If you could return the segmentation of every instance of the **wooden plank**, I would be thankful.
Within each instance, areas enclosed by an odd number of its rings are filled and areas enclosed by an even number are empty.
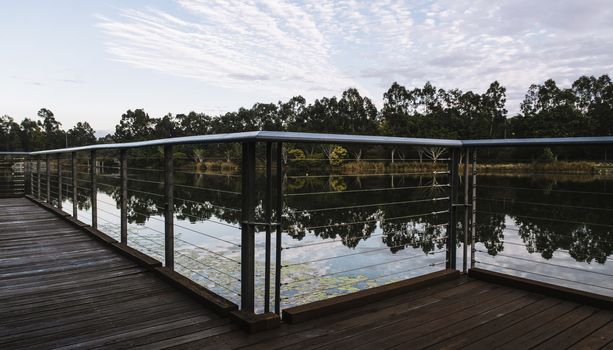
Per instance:
[[[613,320],[613,313],[606,310],[602,310],[576,324],[562,333],[557,335],[538,345],[535,349],[543,350],[550,349],[558,349],[567,347],[577,343],[605,325]]]
[[[230,325],[230,321],[226,318],[221,318],[205,319],[201,317],[197,318],[184,319],[176,321],[166,321],[162,324],[158,324],[144,329],[131,330],[127,332],[119,333],[113,333],[105,338],[92,340],[85,343],[80,343],[79,347],[88,346],[95,346],[107,349],[131,349],[138,346],[144,346],[149,344],[153,344],[170,339],[176,338],[211,329]]]
[[[456,280],[445,282],[422,289],[354,309],[323,317],[314,321],[309,321],[293,325],[284,324],[278,329],[256,334],[249,334],[242,331],[233,331],[202,340],[186,343],[176,347],[182,349],[229,349],[247,346],[251,348],[258,348],[262,349],[277,348],[284,346],[290,346],[297,341],[296,338],[303,339],[311,338],[328,331],[328,327],[337,323],[385,309],[401,307],[405,304],[419,305],[423,300],[431,300],[432,296],[439,296],[441,292],[448,293],[448,297],[454,297],[457,293],[449,295],[450,291],[455,291],[457,287],[467,283],[467,279],[461,278]],[[485,285],[480,282],[472,282],[472,285]]]
[[[419,349],[428,347],[439,343],[455,336],[462,334],[467,331],[484,324],[495,320],[543,300],[546,297],[536,294],[528,294],[510,302],[497,305],[494,307],[472,316],[459,322],[447,325],[445,331],[432,332],[428,333],[425,332],[410,338],[405,337],[404,339],[397,337],[399,340],[395,342],[392,348],[401,349]]]
[[[21,348],[30,347],[37,345],[38,347],[47,348],[44,344],[50,342],[56,342],[58,339],[72,337],[82,334],[91,334],[104,329],[112,329],[124,327],[133,323],[137,323],[142,322],[151,318],[161,318],[173,313],[180,313],[193,312],[192,306],[179,304],[174,302],[173,303],[161,304],[155,307],[143,308],[138,308],[118,311],[113,309],[113,313],[108,316],[106,312],[97,310],[89,314],[82,315],[79,321],[76,320],[76,316],[69,318],[69,323],[63,323],[58,320],[54,319],[52,324],[44,328],[32,329],[26,332],[14,333],[0,337],[0,345],[5,344],[9,347],[16,347]]]
[[[457,278],[460,276],[457,270],[446,269],[446,270],[436,272],[405,280],[348,294],[289,308],[283,310],[283,318],[285,322],[296,323],[324,316],[332,313],[346,310],[384,299],[441,282]]]
[[[433,295],[423,297],[417,300],[410,300],[406,302],[398,302],[385,308],[380,308],[376,302],[366,313],[364,309],[351,318],[341,319],[333,323],[327,322],[322,319],[310,321],[318,326],[310,330],[286,336],[263,341],[253,346],[254,349],[264,349],[290,345],[299,348],[304,348],[329,342],[336,342],[342,339],[347,339],[375,328],[381,328],[388,324],[399,322],[403,319],[424,320],[438,317],[437,312],[454,307],[469,306],[464,303],[465,299],[474,300],[488,296],[493,299],[499,291],[508,289],[495,285],[490,285],[479,282],[471,282],[452,289],[441,291]]]
[[[584,305],[577,308],[555,319],[540,326],[534,328],[529,331],[524,333],[519,337],[502,346],[501,349],[513,350],[518,349],[532,348],[537,345],[559,334],[564,332],[569,328],[593,315],[596,311],[594,307]]]
[[[598,349],[602,348],[611,349],[613,346],[613,321],[611,321],[586,337],[580,341],[572,345],[568,350],[581,349]]]
[[[534,315],[501,331],[484,338],[465,347],[465,349],[482,349],[486,348],[490,349],[501,346],[522,336],[522,335],[539,326],[552,321],[561,316],[579,307],[577,303],[566,301],[563,302],[552,307],[536,315]]]
[[[511,302],[525,296],[526,292],[518,290],[507,289],[503,291],[496,291],[474,297],[463,298],[461,304],[447,304],[440,308],[427,308],[417,315],[410,317],[402,317],[392,322],[375,324],[369,329],[338,338],[322,347],[324,349],[342,348],[347,349],[363,349],[386,348],[401,344],[404,340],[413,338],[421,335],[444,332],[446,328],[451,328],[457,323],[499,306],[503,303]]]
[[[113,250],[88,236],[70,224],[30,203],[8,212],[0,210],[0,340],[0,348],[9,348],[70,346],[81,343],[94,344],[94,339],[119,339],[110,343],[121,343],[121,334],[131,334],[130,343],[136,346],[178,337],[185,341],[200,339],[208,334],[217,334],[222,330],[236,330],[227,318],[220,318],[201,306],[188,296],[181,293],[129,259],[117,254],[117,248]],[[153,332],[157,333],[157,338],[150,337]]]
[[[132,324],[121,328],[105,329],[98,332],[80,335],[68,338],[63,338],[52,344],[56,350],[63,349],[84,349],[101,348],[106,349],[117,348],[128,349],[134,346],[147,343],[147,339],[164,339],[162,335],[166,332],[172,332],[184,328],[190,328],[196,325],[203,327],[211,323],[225,324],[229,320],[215,317],[196,315],[192,313],[173,314],[166,317],[157,318],[142,322]]]
[[[528,279],[504,274],[482,269],[474,268],[469,270],[469,276],[475,278],[494,283],[498,283],[516,288],[521,288],[535,292],[543,293],[549,296],[560,298],[586,304],[605,309],[613,310],[613,297],[588,292],[566,287],[559,286],[548,283]]]
[[[538,346],[543,349],[574,345],[578,348],[599,348],[611,343],[612,313],[549,297],[482,281],[468,281],[463,278],[408,292],[363,305],[295,325],[284,324],[278,329],[251,335],[241,331],[226,317],[220,317],[159,279],[163,275],[176,283],[177,277],[161,268],[148,271],[134,261],[118,255],[117,248],[94,239],[78,229],[80,223],[63,221],[61,212],[48,212],[26,199],[19,199],[14,207],[0,203],[0,246],[0,348],[141,348],[146,349],[167,348],[200,349],[238,348],[267,349],[283,347],[302,349],[311,348],[357,349],[362,348],[447,348],[451,347],[486,348],[505,346],[519,348]]]
[[[432,345],[427,349],[459,349],[464,347],[471,343],[476,342],[484,338],[497,333],[522,321],[532,316],[537,315],[561,303],[561,300],[552,298],[544,298],[536,302],[525,307],[505,315],[501,317],[482,324],[445,340]]]

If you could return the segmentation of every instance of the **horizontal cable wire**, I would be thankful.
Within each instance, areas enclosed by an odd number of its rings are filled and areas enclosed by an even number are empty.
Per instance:
[[[535,260],[517,256],[499,253],[494,257],[503,257],[511,259],[515,259],[535,263],[551,266],[558,267],[575,270],[577,271],[597,274],[609,277],[613,277],[613,274],[609,274],[597,271],[593,271],[586,269],[582,269],[582,268],[563,265],[556,264],[548,262]],[[477,252],[484,253],[489,253],[486,251],[476,249]]]
[[[341,194],[354,193],[369,192],[394,191],[414,189],[420,189],[427,188],[429,189],[443,187],[450,187],[450,184],[436,184],[438,185],[424,186],[410,186],[404,187],[386,188],[364,189],[355,190],[337,191],[329,191],[313,192],[297,193],[293,193],[283,194],[287,197],[298,196],[318,195],[333,194]]]
[[[420,161],[424,162],[421,164],[436,164],[433,160],[429,159],[409,158],[400,159],[398,158],[375,158],[361,159],[349,158],[345,158],[341,160],[344,162],[350,162],[348,161],[357,162],[380,161],[392,161],[400,163],[407,162],[411,162]],[[288,162],[311,161],[316,161],[329,162],[329,159],[315,158],[303,158],[299,159],[293,158],[295,159],[288,159]],[[440,162],[449,161],[449,158],[441,158],[436,160],[436,162]]]
[[[97,185],[101,185],[106,187],[108,188],[119,189],[120,187],[121,186],[117,186],[104,183],[98,182]]]
[[[184,240],[178,237],[175,237],[175,239],[180,241],[196,248],[207,252],[223,258],[238,264],[239,264],[240,266],[241,262],[233,258],[228,257],[223,255],[223,254],[216,252],[200,246]]]
[[[175,184],[176,187],[188,188],[191,189],[204,190],[214,192],[224,193],[236,195],[241,195],[241,192],[232,191],[226,190],[215,189],[203,187],[193,186],[187,185],[183,185]]]
[[[282,283],[282,285],[288,285],[312,280],[341,274],[365,269],[394,263],[404,261],[410,260],[422,257],[427,257],[427,255],[432,255],[442,253],[447,251],[443,250],[441,251],[433,252],[426,255],[414,255],[407,257],[402,258],[375,264],[368,265],[355,268],[319,275],[315,275],[308,278],[295,280],[288,282]]]
[[[212,220],[210,219],[198,218],[199,220],[204,221],[210,222],[216,224],[228,227],[235,229],[240,229],[240,227],[234,225],[219,221]],[[162,211],[167,210],[157,205],[154,206],[159,210]],[[196,216],[191,215],[187,214],[186,216],[189,216],[197,218]]]
[[[182,265],[175,261],[175,265],[176,264],[192,272],[197,274],[215,284],[231,292],[236,293],[236,292],[209,278],[183,265]],[[175,254],[176,253],[182,256],[190,258],[195,261],[201,264],[219,272],[232,278],[237,280],[235,277],[224,272],[216,269],[206,264],[196,260],[190,257],[175,250]],[[148,238],[134,232],[130,231],[130,233],[136,236],[151,242],[163,248],[165,246],[162,244],[154,241]],[[156,252],[151,249],[133,242],[149,251]],[[161,254],[157,253],[156,254],[161,256]]]
[[[148,195],[152,195],[160,197],[164,197],[164,195],[150,192],[137,190],[129,188],[128,187],[128,192],[140,193],[143,194]]]
[[[188,255],[187,255],[175,250],[175,253],[179,255],[187,258],[197,263],[213,270],[219,273],[229,277],[238,282],[242,281],[241,280],[241,279],[226,272],[209,265],[194,258]]]
[[[176,197],[174,199],[176,203],[176,201],[180,201],[201,205],[209,206],[225,210],[232,211],[236,211],[240,213],[241,209],[234,208],[216,205],[209,202],[199,202],[187,199]]]
[[[332,289],[340,288],[348,286],[355,284],[383,278],[386,278],[391,276],[400,274],[414,271],[429,267],[433,267],[439,265],[444,264],[448,261],[441,261],[443,262],[433,263],[413,268],[406,270],[396,272],[380,276],[362,279],[363,280],[354,281],[344,284],[322,289],[311,291],[305,293],[297,294],[287,297],[282,298],[285,300],[292,299],[297,297],[307,295],[318,292],[326,291]]]
[[[241,295],[240,293],[221,284],[213,280],[202,274],[187,267],[176,262],[175,263],[175,264],[191,272],[204,278],[217,286],[222,288],[240,297]]]
[[[565,237],[569,237],[573,238],[574,236],[566,234],[556,233],[548,233],[548,235],[560,236]],[[520,232],[520,229],[517,227],[505,227],[504,230],[507,230],[516,232]],[[596,239],[591,238],[592,241],[606,243],[613,243],[613,241],[606,240]],[[483,227],[487,227],[487,225],[477,225]]]
[[[137,182],[148,183],[160,185],[164,185],[164,182],[148,180],[132,178],[128,177],[128,181],[133,181]]]
[[[231,174],[218,174],[214,173],[196,172],[192,172],[186,171],[176,170],[173,172],[177,173],[193,175],[215,176],[222,177],[228,177],[239,178],[243,177],[241,175]]]
[[[373,234],[368,236],[364,236],[354,237],[346,239],[337,239],[329,240],[318,242],[302,244],[288,246],[282,248],[283,250],[294,249],[312,246],[328,244],[342,242],[351,242],[357,240],[363,240],[373,237],[382,237],[391,236],[397,233],[403,233],[400,231],[389,233]],[[444,227],[448,225],[448,223],[441,223],[443,224],[430,225],[424,228],[440,227]],[[417,241],[420,242],[428,242],[426,241]]]
[[[431,175],[447,175],[450,173],[447,171],[433,171],[431,172],[420,172],[398,173],[375,173],[353,174],[339,174],[317,175],[298,175],[286,176],[290,179],[311,178],[319,178],[342,177],[369,177],[392,176],[408,176]]]
[[[609,227],[613,228],[613,225],[607,224],[603,224],[583,222],[565,220],[559,219],[546,218],[524,215],[512,214],[514,215],[503,213],[483,211],[479,211],[482,213],[492,215],[497,215],[519,217],[541,220],[559,222],[572,224],[585,225],[600,226],[605,227]]]
[[[390,218],[380,218],[369,220],[359,221],[347,223],[339,223],[328,225],[322,225],[318,226],[306,227],[305,230],[311,230],[323,228],[341,227],[362,224],[381,222],[396,220],[414,218],[422,217],[426,216],[437,215],[450,212],[448,210],[439,211],[435,212],[418,214],[412,215],[392,217]]]
[[[128,171],[132,170],[139,171],[148,171],[163,172],[165,171],[161,169],[149,168],[142,168],[128,167],[127,169]],[[120,167],[114,167],[114,169],[120,169]]]
[[[175,221],[174,226],[185,229],[192,232],[223,242],[234,246],[241,247],[241,245],[233,242],[204,233],[182,225],[178,224]],[[163,223],[166,221],[163,219],[161,219],[156,216],[149,215],[133,210],[136,214],[147,217]],[[213,222],[215,221],[210,221]]]
[[[547,189],[529,188],[521,187],[499,186],[476,185],[479,187],[487,188],[502,189],[526,190],[533,191],[541,191],[552,192],[569,193],[586,194],[603,195],[613,195],[613,193],[603,192],[582,191],[574,190],[567,190]]]
[[[241,227],[230,224],[222,222],[212,220],[207,218],[195,216],[190,214],[184,213],[183,212],[179,214],[182,216],[184,216],[182,215],[201,221],[205,221],[217,224],[235,229],[241,229],[239,228]]]
[[[548,275],[532,271],[529,271],[516,268],[508,267],[500,265],[483,262],[478,260],[474,262],[481,264],[496,267],[507,269],[520,272],[537,275],[545,277],[559,280],[573,283],[577,284],[581,284],[590,286],[609,290],[613,290],[613,288],[604,287],[589,283],[585,282],[581,282],[560,277]]]
[[[333,207],[327,208],[307,209],[303,210],[295,211],[295,213],[312,212],[329,211],[336,210],[355,209],[360,208],[375,207],[395,205],[404,204],[418,203],[429,202],[434,202],[438,201],[449,200],[449,197],[440,197],[436,198],[432,198],[413,200],[393,202],[377,203],[373,204],[357,205],[351,206]]]
[[[608,208],[590,207],[580,206],[568,205],[549,203],[542,203],[534,202],[518,201],[501,198],[488,198],[480,197],[477,199],[481,200],[501,202],[508,202],[512,204],[536,205],[539,206],[548,206],[562,208],[578,209],[589,210],[596,210],[609,211],[613,212],[613,208]]]
[[[284,267],[288,267],[300,265],[310,264],[316,262],[318,262],[340,258],[365,254],[392,249],[395,248],[405,247],[407,244],[400,244],[402,245],[389,246],[378,248],[371,249],[363,251],[333,256],[322,258],[312,260],[288,264],[282,266]],[[428,241],[435,242],[439,241],[442,239],[438,239]]]

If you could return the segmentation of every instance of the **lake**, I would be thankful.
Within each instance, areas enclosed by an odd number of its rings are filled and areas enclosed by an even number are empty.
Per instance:
[[[420,175],[413,173],[343,175],[294,173],[286,176],[284,183],[282,297],[283,308],[445,269],[445,234],[449,217],[447,174]],[[493,175],[478,176],[476,231],[476,266],[607,295],[613,295],[613,177],[590,175]],[[177,170],[175,177],[175,248],[176,270],[236,303],[240,302],[240,175]],[[130,167],[128,212],[129,228],[129,245],[163,261],[163,172],[155,169]],[[119,239],[119,178],[115,167],[105,167],[99,175],[98,206],[99,229]],[[256,299],[260,311],[263,298],[264,254],[264,232],[258,232],[256,249]],[[87,173],[79,177],[79,219],[85,222],[91,221]],[[64,206],[69,209],[71,192],[66,188]],[[458,249],[457,267],[462,268],[462,245]],[[259,196],[263,196],[264,181],[259,179],[257,185]],[[256,220],[263,221],[263,208],[258,206]],[[463,241],[463,229],[458,228],[458,243]]]

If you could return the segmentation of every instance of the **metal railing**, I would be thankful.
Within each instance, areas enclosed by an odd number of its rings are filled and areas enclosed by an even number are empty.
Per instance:
[[[25,161],[27,153],[17,152],[0,152],[0,198],[5,197],[9,197],[22,196],[28,189],[28,185],[26,182],[26,174],[28,171],[27,163]]]
[[[161,260],[167,268],[178,271],[238,304],[246,312],[280,312],[284,305],[295,305],[445,268],[456,269],[458,262],[464,272],[478,264],[489,266],[497,263],[481,257],[488,249],[481,237],[489,215],[493,215],[483,203],[503,199],[477,196],[477,151],[494,147],[523,147],[605,145],[613,144],[613,137],[497,140],[478,140],[468,141],[259,131],[242,133],[186,137],[117,144],[105,144],[11,155],[22,157],[30,194],[61,208],[72,201],[72,216],[115,236],[117,240]],[[426,147],[445,148],[444,155],[436,159],[408,158],[353,158],[359,166],[350,173],[318,173],[313,162],[329,161],[321,157],[287,158],[287,147],[298,145],[334,145],[415,149]],[[214,172],[198,170],[199,165],[230,159],[241,160],[232,170]],[[195,161],[180,152],[188,147],[205,147],[224,150]],[[396,162],[385,171],[369,168],[368,162]],[[343,183],[347,179],[361,182],[354,187]],[[512,254],[499,253],[498,258],[513,259]],[[192,225],[206,221],[206,229]],[[391,183],[381,185],[382,179]]]

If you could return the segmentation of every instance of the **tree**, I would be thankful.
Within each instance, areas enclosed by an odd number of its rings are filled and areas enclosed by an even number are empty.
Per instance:
[[[515,125],[518,136],[527,137],[562,137],[585,136],[589,133],[587,120],[582,114],[578,107],[577,98],[571,89],[560,89],[553,80],[549,79],[541,85],[531,85],[521,106],[521,112]]]
[[[68,131],[68,144],[70,147],[90,145],[96,143],[95,133],[93,129],[88,122],[78,122],[75,126]]]
[[[13,151],[22,150],[23,148],[20,136],[21,130],[19,124],[16,123],[12,117],[5,115],[0,118],[0,140],[3,140],[0,144],[0,149],[6,151]]]
[[[159,119],[152,119],[153,125],[153,132],[154,138],[170,138],[179,136],[180,132],[180,129],[174,117],[170,113]]]
[[[129,110],[124,114],[123,114],[119,123],[115,128],[114,138],[116,142],[123,142],[140,141],[152,139],[154,134],[153,125],[154,127],[154,122],[143,109],[137,109],[133,111]]]
[[[41,128],[40,123],[38,123],[34,120],[26,118],[20,123],[21,131],[20,137],[22,146],[25,151],[29,151],[40,150],[44,148],[46,143],[45,136]]]
[[[61,128],[61,123],[56,120],[53,112],[45,108],[41,108],[37,114],[42,120],[39,125],[41,126],[44,132],[45,140],[45,145],[46,149],[61,148],[65,146],[65,132],[59,128]]]
[[[179,133],[183,136],[200,135],[204,135],[210,133],[211,129],[211,117],[203,113],[197,113],[193,111],[186,115],[184,114],[178,114],[176,117],[176,122],[178,123]]]
[[[294,131],[298,131],[305,130],[306,126],[305,127],[304,113],[306,106],[306,100],[301,96],[296,96],[291,98],[291,99],[284,103],[280,102],[278,104],[278,116],[279,120],[282,124],[284,130]]]

